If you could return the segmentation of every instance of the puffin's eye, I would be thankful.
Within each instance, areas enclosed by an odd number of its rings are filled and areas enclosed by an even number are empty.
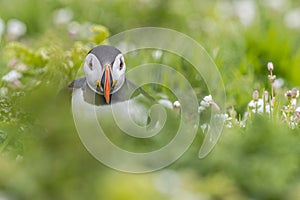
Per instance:
[[[119,69],[122,70],[124,65],[124,61],[123,63],[122,59],[120,59],[120,64]]]
[[[88,63],[88,67],[92,70],[93,70],[92,58],[91,58]]]

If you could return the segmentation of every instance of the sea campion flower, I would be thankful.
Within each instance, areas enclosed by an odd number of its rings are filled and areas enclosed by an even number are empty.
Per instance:
[[[252,95],[252,99],[255,101],[257,101],[259,97],[259,92],[256,90],[255,90]]]
[[[267,91],[264,91],[262,98],[259,98],[259,92],[256,90],[255,90],[252,95],[252,99],[248,104],[248,108],[251,113],[254,113],[262,114],[267,113],[265,114],[270,114],[273,109],[268,101],[268,95],[269,95]]]
[[[253,112],[251,113],[256,113],[259,108],[263,105],[263,101],[260,99],[259,98],[259,93],[256,89],[255,91],[253,91],[252,95],[252,99],[248,104],[248,108]]]
[[[285,96],[288,101],[290,106],[296,106],[297,102],[297,98],[299,95],[299,91],[295,88],[291,89],[293,90],[288,90],[285,94]]]
[[[263,97],[265,102],[269,101],[268,100],[269,95],[268,91],[264,91],[264,96]]]
[[[215,103],[211,95],[208,95],[207,97],[206,95],[200,103],[200,106],[198,108],[198,112],[200,113],[210,107],[218,111],[220,110],[219,106]]]
[[[232,128],[233,126],[232,119],[233,118],[228,115],[228,114],[224,113],[226,114],[216,114],[214,117],[221,119],[223,121],[226,128]]]
[[[294,113],[294,117],[293,115],[294,118],[294,120],[298,125],[300,122],[300,107],[297,107]]]
[[[292,98],[298,98],[299,96],[299,90],[297,88],[293,88],[291,91]]]
[[[180,102],[179,101],[175,101],[173,104],[173,107],[176,108],[180,108],[181,106]]]
[[[289,101],[292,99],[292,94],[291,90],[288,90],[285,94],[286,99]]]
[[[207,97],[206,95],[200,103],[201,106],[208,107],[210,106],[210,102],[214,101],[213,100],[211,95],[208,95]]]
[[[263,100],[259,98],[258,100],[252,100],[248,103],[248,107],[251,111],[253,113],[257,113],[262,114],[263,112],[263,107],[264,105]]]
[[[273,75],[274,66],[272,62],[268,62],[267,67],[270,73],[268,76],[268,78],[271,84],[271,99],[273,102],[274,94],[274,84],[276,79],[276,75]]]
[[[15,70],[11,70],[11,71],[2,77],[2,80],[15,86],[16,87],[20,87],[21,85],[21,83],[19,79],[22,77],[22,74],[18,72]]]
[[[66,24],[72,20],[73,16],[73,11],[71,9],[67,8],[60,8],[62,9],[55,10],[53,15],[53,19],[54,23],[58,25],[62,24]]]
[[[21,74],[15,70],[13,70],[11,71],[2,77],[2,80],[8,82],[13,82],[17,80],[22,77],[22,74]]]
[[[292,29],[299,29],[300,27],[300,21],[298,20],[300,17],[300,10],[298,8],[294,8],[296,9],[293,9],[286,13],[284,17],[284,22],[286,26]]]
[[[7,24],[7,38],[10,40],[17,40],[17,39],[25,34],[27,29],[26,25],[21,21],[17,19],[10,19]]]
[[[272,62],[268,62],[268,63],[267,67],[270,72],[272,72],[274,68],[273,63]]]
[[[292,90],[288,90],[285,94],[285,96],[288,102],[288,105],[283,106],[282,111],[283,121],[284,121],[293,129],[297,127],[299,123],[300,115],[300,107],[297,107],[296,109],[297,101],[298,96],[299,98],[299,93],[298,89],[294,88]]]
[[[295,107],[297,103],[297,99],[299,95],[299,91],[295,88],[294,87],[291,91],[291,102],[292,106],[294,106]]]
[[[269,73],[268,78],[271,84],[272,92],[270,93],[264,90],[261,96],[258,91],[259,90],[254,90],[252,94],[252,98],[248,105],[248,110],[244,114],[242,118],[239,114],[237,119],[237,114],[233,107],[228,110],[228,114],[219,114],[215,116],[223,120],[225,127],[230,128],[235,126],[240,127],[245,127],[249,120],[251,121],[253,115],[258,114],[268,116],[270,120],[274,120],[278,119],[279,113],[277,113],[278,109],[277,96],[275,97],[274,93],[274,89],[279,89],[276,92],[280,93],[282,87],[284,83],[284,80],[279,78],[278,81],[273,73],[274,67],[273,62],[269,62],[267,66]],[[286,91],[284,95],[289,103],[281,108],[282,115],[280,119],[288,125],[292,129],[296,128],[300,128],[300,107],[297,107],[297,99],[299,96],[299,91],[297,88],[293,88],[293,89]],[[210,95],[204,98],[200,103],[199,112],[200,112],[213,104],[210,102],[213,101]],[[208,126],[203,124],[202,130],[207,130]]]
[[[207,123],[205,123],[200,126],[202,130],[202,131],[204,134],[208,132],[210,129],[210,125]]]

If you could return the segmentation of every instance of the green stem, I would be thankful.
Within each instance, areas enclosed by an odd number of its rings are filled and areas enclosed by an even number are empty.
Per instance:
[[[273,100],[274,94],[274,90],[273,83],[271,80],[271,100]],[[270,73],[272,79],[273,75],[272,70]]]

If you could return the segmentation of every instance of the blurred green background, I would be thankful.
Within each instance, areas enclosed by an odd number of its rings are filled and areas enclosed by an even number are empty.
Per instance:
[[[76,132],[72,117],[69,99],[57,99],[57,93],[75,78],[78,71],[88,50],[108,36],[133,28],[147,26],[154,26],[170,28],[187,34],[203,45],[216,63],[222,75],[226,89],[228,108],[233,106],[242,117],[254,89],[261,91],[270,89],[267,77],[267,62],[272,61],[275,67],[274,73],[283,80],[283,85],[277,92],[280,99],[287,88],[300,86],[300,2],[295,0],[214,0],[210,1],[198,0],[181,1],[177,0],[134,0],[130,1],[120,0],[105,1],[89,0],[0,0],[0,7],[0,94],[0,200],[29,199],[198,199],[300,199],[300,134],[299,129],[292,130],[282,123],[274,123],[263,117],[257,117],[245,128],[225,129],[218,143],[209,156],[201,160],[197,158],[203,135],[200,129],[192,146],[180,159],[170,166],[157,172],[139,175],[121,173],[106,167],[92,157],[82,144]],[[208,94],[199,77],[195,77],[192,68],[187,68],[188,64],[171,55],[162,55],[162,62],[172,65],[189,78],[200,100]],[[128,67],[137,65],[140,61],[149,62],[157,59],[146,50],[143,59],[128,55],[126,62]],[[134,145],[133,150],[150,144],[138,143],[124,145]],[[170,138],[166,136],[161,142],[166,143]],[[5,76],[13,70],[12,76]]]

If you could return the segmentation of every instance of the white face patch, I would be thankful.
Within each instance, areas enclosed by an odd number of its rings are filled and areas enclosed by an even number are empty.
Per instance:
[[[118,54],[120,55],[117,55],[114,62],[113,61],[112,72],[112,76],[113,78],[116,82],[116,84],[112,92],[110,93],[113,93],[117,91],[121,88],[124,83],[125,79],[126,66],[123,55],[122,54]]]
[[[88,85],[93,91],[97,93],[102,93],[98,91],[97,90],[97,81],[101,80],[103,69],[99,61],[95,55],[93,54],[88,54],[86,57],[86,59],[84,65],[84,71]]]

